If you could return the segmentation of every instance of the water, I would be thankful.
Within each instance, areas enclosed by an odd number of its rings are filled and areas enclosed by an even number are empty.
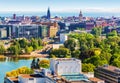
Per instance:
[[[0,83],[3,83],[4,82],[4,78],[7,71],[8,72],[23,66],[26,66],[30,68],[30,63],[31,65],[32,60],[20,60],[12,61],[8,61],[8,57],[5,61],[0,61]]]

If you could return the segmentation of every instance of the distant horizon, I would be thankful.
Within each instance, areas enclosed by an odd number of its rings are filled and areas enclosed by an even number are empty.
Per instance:
[[[12,14],[16,14],[18,16],[23,16],[21,15],[30,16],[45,16],[47,14],[47,10],[46,12],[36,11],[37,12],[33,11],[21,11],[23,12],[19,11],[15,12],[16,11],[11,11],[7,12],[0,12],[0,16],[3,17],[9,17],[14,15]],[[120,17],[120,13],[116,13],[102,12],[83,12],[82,10],[83,16],[88,17],[110,17],[115,16],[116,17]],[[51,15],[52,17],[56,16],[65,17],[74,16],[78,16],[79,15],[79,11],[77,12],[52,12],[51,10]]]

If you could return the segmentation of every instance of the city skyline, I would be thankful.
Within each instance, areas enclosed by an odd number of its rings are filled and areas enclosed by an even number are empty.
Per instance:
[[[81,10],[84,12],[104,12],[113,13],[114,10],[114,13],[120,13],[120,8],[119,3],[120,1],[118,0],[110,0],[112,1],[106,0],[95,1],[87,0],[61,0],[62,1],[54,0],[36,0],[32,1],[26,0],[1,0],[0,3],[1,3],[0,8],[0,12],[11,12],[9,11],[16,12],[39,12],[37,11],[42,12],[46,12],[47,8],[50,7],[51,11],[54,12],[77,12]]]

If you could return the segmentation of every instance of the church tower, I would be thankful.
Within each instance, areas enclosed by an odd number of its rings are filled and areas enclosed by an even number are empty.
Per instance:
[[[51,16],[50,12],[50,8],[48,6],[47,15],[47,19],[50,20]]]
[[[79,17],[79,21],[82,21],[83,17],[82,12],[80,9]]]

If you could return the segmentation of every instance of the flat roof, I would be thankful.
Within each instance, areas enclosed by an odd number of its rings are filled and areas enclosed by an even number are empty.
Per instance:
[[[105,66],[101,66],[100,68],[114,72],[118,72],[117,73],[119,72],[120,74],[120,68],[114,66],[108,65],[103,65]]]
[[[18,76],[21,76],[19,77],[26,78],[43,78],[45,77],[39,74],[30,74],[32,75],[28,74],[22,74]]]
[[[15,83],[18,83],[18,78],[16,77],[8,77],[7,79]]]
[[[86,81],[86,82],[90,80],[84,75],[82,74],[65,74],[67,75],[63,75],[61,76],[67,80],[68,81],[73,82],[77,81],[75,82],[80,81]]]
[[[80,61],[80,60],[73,58],[51,58],[52,60],[61,61]]]
[[[94,77],[95,78],[89,78],[90,81],[94,82],[105,81],[98,78]]]
[[[16,77],[8,77],[9,80],[14,81],[18,81],[18,78]]]

